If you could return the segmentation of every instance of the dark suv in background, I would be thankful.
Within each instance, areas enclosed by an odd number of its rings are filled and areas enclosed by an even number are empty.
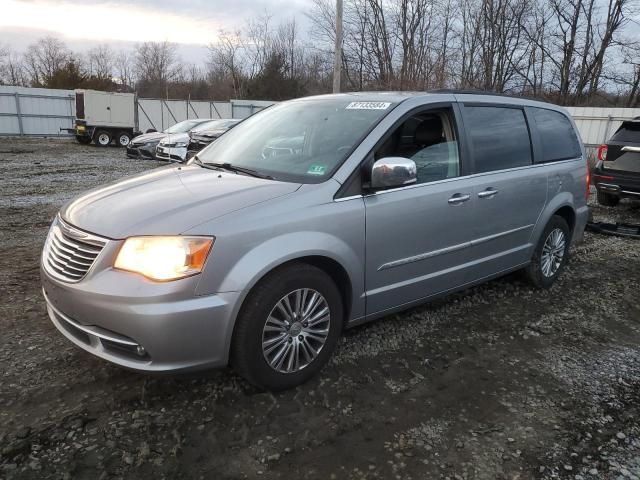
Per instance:
[[[600,146],[598,152],[598,161],[593,172],[593,182],[596,186],[598,203],[605,206],[614,206],[618,204],[621,198],[634,198],[640,200],[640,117],[636,117],[623,123],[606,144]]]

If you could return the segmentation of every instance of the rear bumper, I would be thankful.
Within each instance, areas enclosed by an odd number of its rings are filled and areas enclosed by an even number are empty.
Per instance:
[[[593,172],[593,181],[598,191],[624,198],[635,198],[640,200],[640,174],[635,174],[630,172],[620,173],[614,170],[604,169],[599,165]]]
[[[584,232],[588,223],[590,215],[590,209],[588,205],[584,205],[576,210],[576,216],[575,225],[573,231],[572,243],[574,244],[581,243],[584,238]]]
[[[233,292],[204,296],[193,296],[195,282],[193,278],[165,284],[153,284],[139,277],[111,270],[94,275],[74,284],[57,281],[41,268],[43,292],[49,317],[56,328],[69,340],[84,350],[96,356],[129,369],[148,372],[177,372],[225,366],[228,360],[228,340],[233,327],[234,313],[239,294]]]

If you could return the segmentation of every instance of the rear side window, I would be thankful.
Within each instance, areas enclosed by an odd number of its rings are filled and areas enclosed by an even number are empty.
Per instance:
[[[621,142],[636,143],[640,143],[640,121],[636,120],[637,121],[625,121],[618,130],[611,138],[612,141]]]
[[[531,143],[528,128],[523,110],[515,108],[511,108],[487,106],[464,106],[464,119],[465,127],[470,137],[473,156],[475,163],[475,172],[479,173],[525,166],[532,163]]]
[[[578,139],[575,131],[571,123],[567,117],[561,113],[556,111],[540,108],[531,107],[531,110],[534,121],[540,135],[542,150],[542,158],[538,159],[539,162],[547,162],[563,160],[575,158],[580,156],[581,152]]]

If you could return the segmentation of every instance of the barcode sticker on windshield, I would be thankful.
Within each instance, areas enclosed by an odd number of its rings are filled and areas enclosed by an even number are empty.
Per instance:
[[[347,105],[346,109],[353,109],[374,110],[386,110],[392,104],[389,102],[352,102]]]

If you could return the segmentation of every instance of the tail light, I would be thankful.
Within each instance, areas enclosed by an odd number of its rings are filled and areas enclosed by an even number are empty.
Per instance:
[[[599,161],[606,161],[606,159],[608,147],[606,144],[603,144],[599,146],[597,156]]]
[[[587,169],[586,176],[586,188],[585,197],[587,201],[588,201],[590,194],[591,173],[590,167],[588,159],[587,158],[586,165]],[[604,145],[605,149],[605,153],[606,151],[606,145]]]

